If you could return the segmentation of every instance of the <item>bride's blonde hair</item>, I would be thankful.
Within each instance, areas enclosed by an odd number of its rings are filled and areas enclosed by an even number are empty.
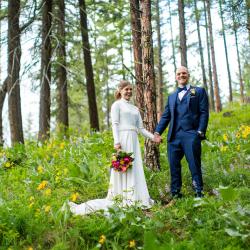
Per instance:
[[[126,80],[121,80],[119,84],[118,85],[117,89],[114,94],[116,100],[120,99],[121,97],[121,93],[120,93],[122,89],[132,84],[128,81]]]

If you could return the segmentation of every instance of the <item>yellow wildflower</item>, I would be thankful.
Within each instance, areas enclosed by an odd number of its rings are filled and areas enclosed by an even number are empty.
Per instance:
[[[52,191],[51,190],[50,188],[49,188],[45,190],[44,193],[45,196],[50,196]]]
[[[50,205],[46,205],[45,207],[44,205],[44,210],[47,214],[51,209],[51,206]]]
[[[37,168],[37,172],[39,173],[43,173],[44,170],[42,166],[40,164]]]
[[[113,161],[116,161],[117,159],[115,155],[113,155],[112,158]]]
[[[136,244],[135,240],[131,240],[130,242],[129,240],[129,248],[133,248],[137,245]]]
[[[236,138],[240,138],[240,133],[238,131],[236,134]]]
[[[79,193],[77,192],[70,195],[72,196],[70,198],[72,202],[75,202],[79,197]]]
[[[28,250],[33,250],[33,248],[31,246],[26,249]]]
[[[224,141],[228,141],[228,136],[229,135],[225,134],[223,136]]]
[[[5,165],[6,168],[8,168],[12,166],[12,163],[10,162],[6,162]]]
[[[226,152],[228,148],[228,146],[224,146],[222,145],[220,149],[221,152]]]
[[[43,181],[38,185],[37,190],[41,190],[46,189],[44,188],[48,185],[48,181]]]
[[[101,235],[99,241],[100,244],[103,245],[105,243],[106,239],[105,235]]]
[[[63,143],[60,143],[60,149],[64,149],[65,145],[65,142],[61,142]]]

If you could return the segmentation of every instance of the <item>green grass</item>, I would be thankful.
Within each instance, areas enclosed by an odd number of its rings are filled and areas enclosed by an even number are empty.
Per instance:
[[[250,106],[230,106],[220,114],[211,114],[207,135],[209,140],[203,142],[202,165],[204,178],[206,198],[199,200],[193,198],[193,192],[191,186],[191,178],[186,161],[183,159],[183,187],[184,199],[170,201],[169,186],[170,181],[168,164],[166,156],[166,141],[161,146],[161,172],[155,172],[145,169],[146,176],[150,194],[156,203],[150,211],[144,211],[135,206],[124,210],[117,207],[110,211],[110,217],[106,216],[100,212],[86,216],[74,216],[70,213],[66,204],[68,200],[75,199],[79,203],[92,199],[106,197],[108,187],[110,158],[112,151],[112,137],[111,132],[107,132],[81,135],[72,133],[69,139],[62,141],[60,136],[56,136],[42,146],[33,141],[26,141],[25,149],[21,144],[11,148],[2,149],[0,153],[0,249],[98,249],[217,249],[246,249],[250,242],[250,204],[250,170]],[[105,239],[98,243],[103,234]],[[227,111],[229,116],[222,115]],[[141,143],[143,151],[143,137]]]

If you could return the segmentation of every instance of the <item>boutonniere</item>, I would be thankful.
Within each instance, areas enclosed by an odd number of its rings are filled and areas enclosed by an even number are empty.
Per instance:
[[[195,88],[190,88],[190,94],[191,96],[195,96],[196,95],[196,91]]]

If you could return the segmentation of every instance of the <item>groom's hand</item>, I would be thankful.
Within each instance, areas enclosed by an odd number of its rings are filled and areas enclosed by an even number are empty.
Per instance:
[[[161,138],[160,134],[155,132],[154,135],[154,142],[158,144],[160,144],[162,142],[162,138]]]

